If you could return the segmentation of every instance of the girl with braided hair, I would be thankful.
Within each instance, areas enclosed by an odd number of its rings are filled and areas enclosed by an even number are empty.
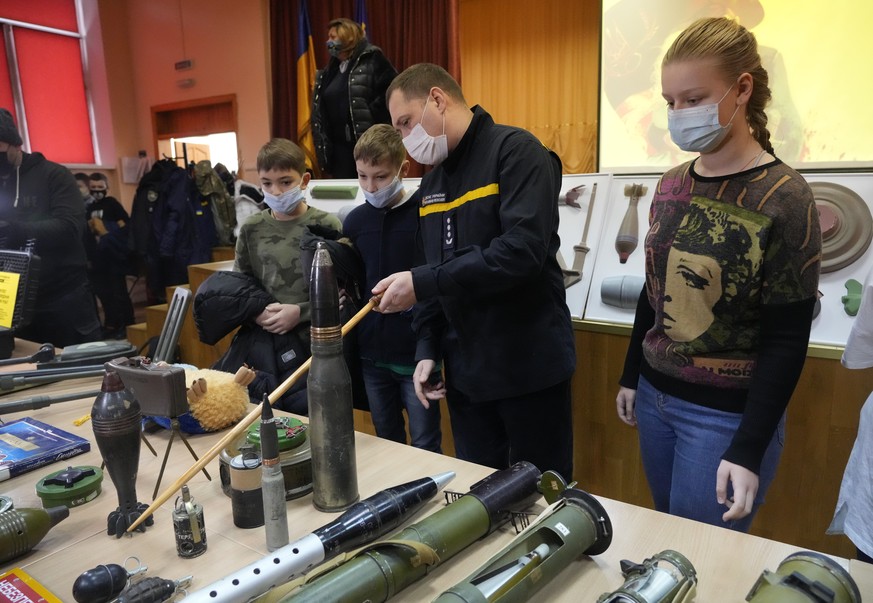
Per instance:
[[[762,66],[754,34],[727,17],[696,20],[673,41],[662,62],[661,80],[672,141],[683,150],[700,153],[695,159],[665,172],[658,184],[649,214],[650,227],[646,240],[646,284],[640,297],[617,400],[619,419],[638,428],[644,468],[657,510],[746,532],[774,476],[783,445],[785,411],[805,361],[821,262],[821,234],[813,195],[804,178],[777,158],[768,133],[765,108],[771,96],[767,72]]]

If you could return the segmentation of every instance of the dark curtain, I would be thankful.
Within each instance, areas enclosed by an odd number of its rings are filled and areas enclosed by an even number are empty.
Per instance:
[[[429,62],[441,65],[460,81],[460,65],[457,20],[458,16],[458,0],[365,0],[369,20],[366,31],[368,40],[379,47],[399,72],[414,63]],[[306,0],[270,0],[270,15],[273,110],[271,135],[296,140],[297,35],[299,3]],[[316,64],[319,69],[327,65],[328,57],[326,45],[328,24],[332,19],[340,17],[354,18],[354,0],[308,0],[308,7]],[[421,175],[420,166],[414,165],[410,176]]]
[[[280,137],[295,140],[297,108],[296,95],[297,60],[298,0],[270,0],[271,69],[272,99],[272,137]]]

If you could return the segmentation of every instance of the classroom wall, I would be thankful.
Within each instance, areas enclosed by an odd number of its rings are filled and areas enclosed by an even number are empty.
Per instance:
[[[242,2],[231,0],[98,0],[117,157],[103,159],[120,167],[120,157],[135,156],[141,148],[154,156],[155,146],[152,133],[151,107],[160,105],[229,94],[236,94],[238,116],[238,146],[244,162],[242,176],[248,179],[254,178],[254,162],[258,150],[270,137],[270,88],[268,0],[249,0]],[[135,191],[135,185],[122,185],[121,199],[129,208]],[[192,59],[194,68],[176,72],[173,64],[183,59]],[[193,78],[194,86],[182,88],[176,82]]]

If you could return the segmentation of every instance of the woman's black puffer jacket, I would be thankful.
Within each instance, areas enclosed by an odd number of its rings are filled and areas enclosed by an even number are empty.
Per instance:
[[[398,73],[379,48],[364,39],[358,45],[350,58],[349,95],[350,104],[349,108],[355,141],[371,126],[378,123],[391,123],[384,92]],[[332,56],[326,69],[317,71],[311,115],[311,127],[317,158],[321,169],[330,172],[329,158],[332,143],[329,137],[329,128],[325,121],[325,114],[321,106],[322,92],[325,87],[339,71],[340,60]]]

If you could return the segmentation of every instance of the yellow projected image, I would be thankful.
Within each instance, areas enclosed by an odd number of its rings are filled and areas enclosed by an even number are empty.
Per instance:
[[[661,95],[660,60],[678,33],[698,17],[732,16],[756,35],[763,63],[769,74],[773,100],[767,110],[771,139],[777,156],[795,168],[873,166],[873,119],[868,115],[873,82],[869,76],[873,45],[868,25],[873,21],[873,3],[842,0],[828,4],[779,0],[603,0],[602,77],[600,115],[600,170],[620,172],[640,171],[659,172],[695,156],[678,150],[667,131],[666,104]]]

